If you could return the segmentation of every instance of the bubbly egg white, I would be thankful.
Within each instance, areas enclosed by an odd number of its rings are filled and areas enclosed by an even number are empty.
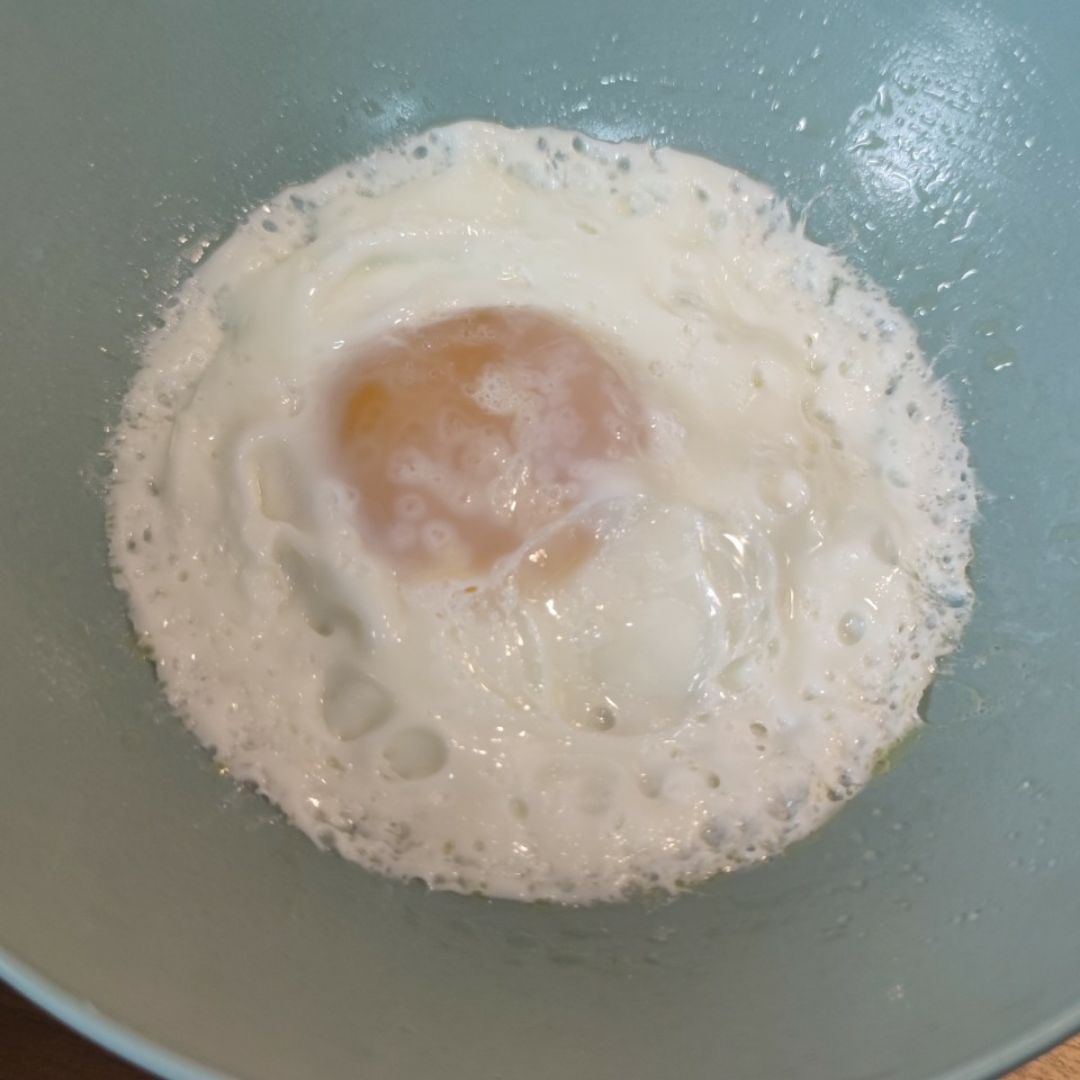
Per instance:
[[[148,341],[116,441],[110,512],[112,555],[139,636],[151,651],[171,703],[235,776],[253,782],[313,838],[372,869],[446,888],[512,898],[591,902],[654,887],[670,890],[769,855],[813,829],[868,779],[880,755],[918,722],[917,706],[941,656],[953,648],[968,614],[973,483],[954,410],[920,354],[911,324],[836,255],[808,240],[770,189],[718,164],[673,150],[600,143],[567,132],[464,123],[432,131],[281,194],[256,212],[186,283],[164,329]],[[329,464],[325,445],[335,380],[364,345],[394,330],[481,306],[547,310],[599,342],[648,417],[649,445],[641,457],[585,482],[570,516],[598,540],[584,564],[553,586],[531,573],[541,536],[480,581],[436,581],[402,575],[363,539],[360,498]]]

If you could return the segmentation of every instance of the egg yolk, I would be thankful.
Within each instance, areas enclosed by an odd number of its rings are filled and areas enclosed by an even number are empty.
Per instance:
[[[429,324],[395,331],[366,348],[349,368],[337,390],[336,451],[344,477],[359,496],[361,526],[368,541],[400,571],[464,577],[487,573],[502,557],[521,551],[534,573],[563,573],[587,554],[590,542],[585,530],[555,527],[580,503],[591,479],[606,465],[635,456],[643,446],[645,426],[635,397],[595,344],[569,323],[535,308],[476,308]]]

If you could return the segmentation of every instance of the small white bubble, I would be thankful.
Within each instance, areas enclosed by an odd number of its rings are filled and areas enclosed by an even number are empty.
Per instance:
[[[837,626],[837,636],[842,643],[848,645],[856,645],[861,641],[865,633],[866,627],[865,619],[859,614],[852,611],[842,616]]]
[[[448,749],[445,741],[439,733],[428,728],[412,727],[395,732],[388,741],[383,753],[384,761],[393,775],[405,780],[417,780],[431,777],[443,768],[448,758]]]

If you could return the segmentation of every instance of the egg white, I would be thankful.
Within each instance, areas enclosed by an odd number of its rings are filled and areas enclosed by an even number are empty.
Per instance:
[[[465,123],[432,131],[281,194],[258,210],[187,282],[165,328],[148,342],[116,442],[109,515],[113,558],[137,628],[178,711],[237,777],[253,781],[314,839],[375,870],[439,887],[516,898],[585,902],[685,884],[769,855],[814,828],[867,780],[879,755],[918,722],[916,708],[940,656],[953,647],[966,619],[974,487],[955,412],[921,356],[911,324],[837,256],[808,240],[770,189],[721,165],[675,151],[593,142],[573,133]],[[364,542],[358,494],[335,472],[326,453],[334,382],[366,344],[391,331],[473,308],[517,305],[550,311],[602,344],[650,419],[648,453],[590,484],[573,512],[602,542],[569,580],[538,593],[512,558],[481,582],[409,580]]]

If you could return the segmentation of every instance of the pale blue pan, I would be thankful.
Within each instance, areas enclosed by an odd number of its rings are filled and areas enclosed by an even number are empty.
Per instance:
[[[82,1031],[168,1077],[401,1080],[973,1080],[998,1073],[1080,1025],[1080,5],[1058,2],[629,0],[298,2],[276,0],[0,0],[0,905],[0,973]],[[136,364],[136,342],[177,280],[181,249],[218,238],[263,198],[404,132],[464,117],[576,127],[602,137],[640,137],[705,153],[772,183],[808,212],[810,234],[841,249],[893,293],[957,394],[984,494],[974,575],[979,604],[963,648],[933,687],[924,733],[894,767],[816,836],[764,868],[724,877],[669,905],[570,910],[481,901],[389,883],[317,850],[254,793],[236,790],[167,710],[150,669],[137,655],[106,567],[101,490],[105,433]]]

